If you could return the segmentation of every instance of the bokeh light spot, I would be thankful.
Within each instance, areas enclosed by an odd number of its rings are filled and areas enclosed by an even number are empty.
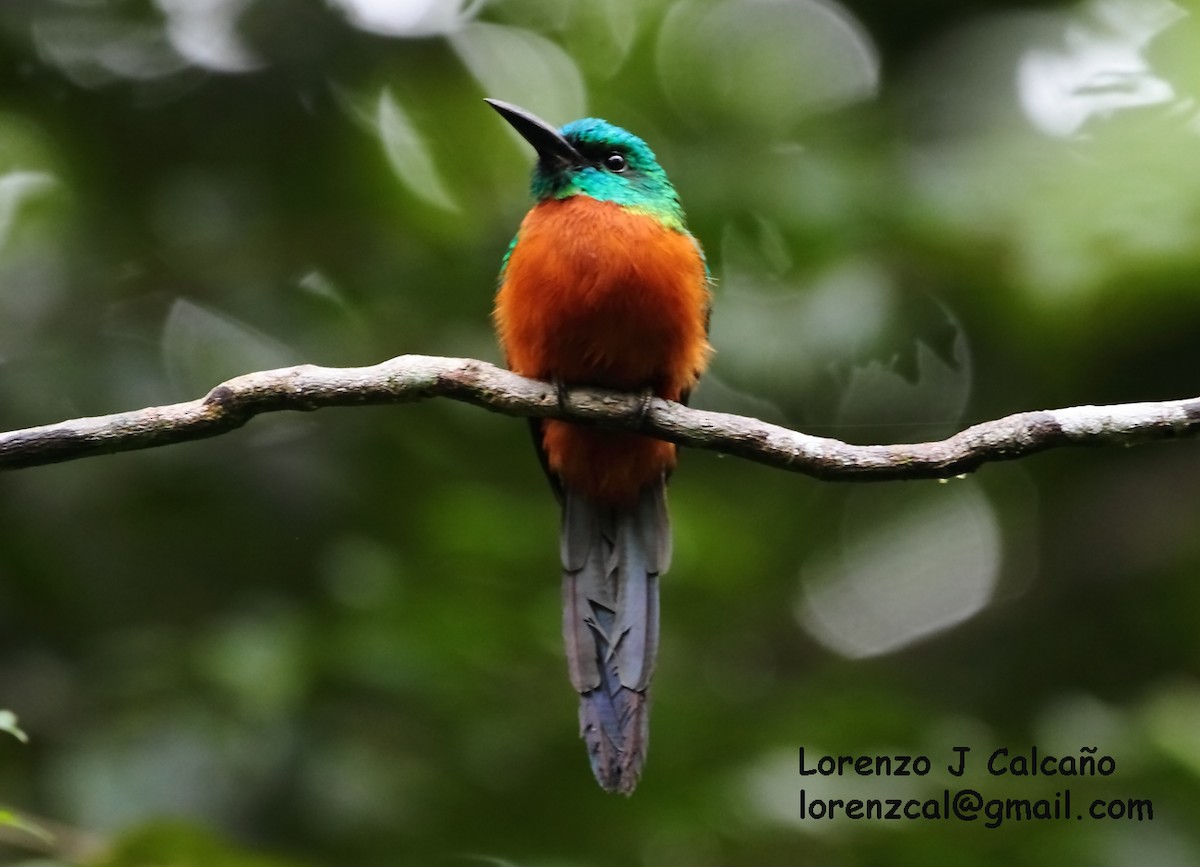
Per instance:
[[[835,651],[851,658],[884,654],[963,621],[983,608],[990,600],[999,569],[1001,554],[1000,528],[990,502],[972,479],[940,484],[858,490],[845,501],[840,549],[827,560],[805,570],[796,614],[802,625],[814,638]]]
[[[664,22],[657,50],[657,64],[664,87],[677,108],[684,114],[741,125],[760,132],[785,133],[799,120],[817,111],[826,110],[873,95],[878,85],[879,61],[876,49],[858,22],[839,4],[809,0],[728,0],[715,4],[693,0],[683,0],[671,8]]]

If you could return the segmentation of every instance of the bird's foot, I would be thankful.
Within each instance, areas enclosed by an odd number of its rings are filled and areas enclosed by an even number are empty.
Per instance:
[[[637,425],[639,429],[644,428],[655,394],[652,388],[647,387],[639,390],[639,401],[636,413]]]
[[[566,411],[569,407],[569,389],[565,382],[555,376],[551,381],[556,393],[557,401],[559,409]]]

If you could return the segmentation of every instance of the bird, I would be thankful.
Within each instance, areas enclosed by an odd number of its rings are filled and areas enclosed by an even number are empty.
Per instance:
[[[588,117],[557,129],[526,110],[497,99],[486,100],[537,152],[530,188],[533,202],[503,258],[493,313],[495,331],[509,370],[555,384],[561,402],[571,386],[594,386],[640,394],[646,408],[652,396],[686,403],[713,353],[708,340],[713,284],[701,246],[688,230],[679,197],[651,148],[641,138],[605,120]],[[537,455],[561,506],[560,543],[564,640],[570,680],[579,695],[579,725],[594,776],[604,791],[631,795],[642,774],[648,748],[650,687],[659,642],[659,581],[673,558],[665,488],[677,461],[674,444],[632,432],[608,430],[560,420],[530,420]]]

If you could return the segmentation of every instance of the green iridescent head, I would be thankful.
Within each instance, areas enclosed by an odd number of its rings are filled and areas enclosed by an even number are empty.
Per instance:
[[[587,118],[571,122],[558,130],[526,111],[496,100],[487,100],[537,151],[539,159],[533,173],[531,191],[537,201],[583,195],[649,214],[676,228],[683,229],[684,215],[676,193],[654,153],[642,139],[602,119]]]

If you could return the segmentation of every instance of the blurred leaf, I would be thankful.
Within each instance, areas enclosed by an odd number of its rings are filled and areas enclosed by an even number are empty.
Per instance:
[[[796,614],[811,635],[827,646],[847,656],[860,657],[890,652],[973,616],[990,601],[1003,550],[1000,530],[991,503],[973,479],[963,479],[941,484],[932,483],[854,490],[843,505],[842,528],[835,549],[805,569],[802,591]]]
[[[429,151],[411,119],[387,88],[381,91],[377,106],[377,125],[391,167],[398,177],[417,197],[434,206],[451,211],[458,211],[458,206],[446,188]]]
[[[718,349],[713,371],[752,396],[772,398],[784,407],[813,406],[815,382],[836,367],[842,367],[859,352],[878,341],[898,306],[891,275],[874,261],[845,259],[826,271],[802,280],[787,274],[769,273],[775,269],[787,269],[790,265],[776,250],[778,231],[762,231],[756,240],[748,240],[743,234],[727,228],[721,250],[727,266],[721,278],[722,290],[714,311],[711,340]]]
[[[189,394],[205,391],[223,380],[242,373],[282,367],[297,363],[301,360],[298,354],[275,339],[240,321],[181,297],[172,304],[163,329],[162,352],[167,373],[176,387]]]
[[[23,743],[28,743],[28,736],[18,725],[17,717],[12,711],[6,710],[0,710],[0,732],[5,732],[10,734]]]
[[[43,843],[50,845],[54,845],[54,835],[34,822],[8,810],[0,809],[0,824],[28,834],[36,838]]]
[[[56,178],[47,172],[35,171],[12,171],[0,176],[0,253],[4,252],[6,242],[16,222],[17,215],[25,202],[55,187],[58,183]]]
[[[612,79],[629,59],[641,30],[657,17],[653,5],[640,0],[596,0],[587,3],[557,4],[560,8],[569,8],[572,14],[570,20],[562,23],[563,37],[571,54],[582,67],[588,76],[606,80]],[[550,12],[529,16],[544,31],[552,29],[547,20]]]
[[[1048,135],[1067,137],[1076,134],[1090,118],[1105,118],[1119,111],[1171,101],[1176,95],[1171,82],[1154,75],[1144,53],[1147,47],[1161,33],[1186,18],[1188,13],[1170,0],[1092,0],[1063,14],[1059,22],[1061,38],[1028,48],[1017,63],[1017,87],[1023,110],[1034,125]]]
[[[166,16],[165,32],[173,48],[193,63],[206,68],[225,73],[247,72],[261,67],[263,63],[246,43],[239,31],[240,18],[253,0],[156,0],[158,6]]]
[[[420,37],[445,34],[454,31],[466,21],[474,17],[483,5],[483,0],[405,0],[401,2],[379,2],[375,0],[329,0],[331,5],[341,8],[350,22],[356,27],[389,36]]]
[[[839,427],[853,431],[856,438],[862,439],[864,427],[872,432],[866,437],[871,441],[919,441],[947,436],[959,428],[972,388],[973,378],[964,335],[956,330],[952,362],[943,361],[925,342],[919,341],[915,344],[916,366],[916,381],[909,382],[891,365],[874,360],[853,369],[840,397],[836,418]]]
[[[659,36],[657,66],[663,85],[681,114],[707,119],[710,125],[726,124],[733,129],[752,129],[760,135],[784,136],[806,115],[872,96],[878,85],[880,58],[867,33],[841,5],[823,0],[681,0],[670,9]]]
[[[487,95],[520,105],[557,126],[585,115],[586,96],[584,82],[575,61],[558,45],[529,30],[481,22],[472,22],[450,36],[451,44]]]
[[[68,12],[37,17],[33,24],[33,36],[41,57],[58,68],[69,79],[82,87],[97,88],[122,80],[147,80],[175,75],[185,70],[189,64],[171,45],[162,28],[156,24],[140,22],[110,4],[86,4]]]

